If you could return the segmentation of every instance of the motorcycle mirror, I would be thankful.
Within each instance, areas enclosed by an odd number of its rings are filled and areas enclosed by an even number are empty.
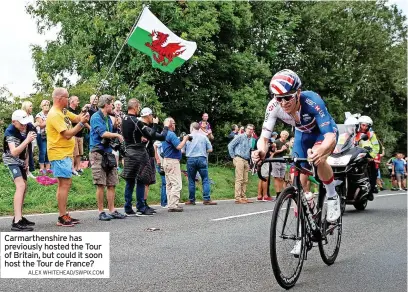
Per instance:
[[[368,135],[364,134],[362,134],[360,138],[361,140],[366,141],[368,140]]]

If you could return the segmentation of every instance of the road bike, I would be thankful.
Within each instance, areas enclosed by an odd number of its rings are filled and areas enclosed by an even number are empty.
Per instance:
[[[306,199],[301,183],[300,178],[301,173],[309,175],[308,171],[301,167],[301,163],[309,161],[305,158],[286,157],[265,159],[258,167],[258,174],[259,178],[265,181],[266,179],[261,176],[261,166],[265,163],[285,163],[294,165],[294,174],[293,185],[289,186],[282,191],[276,201],[272,216],[270,232],[270,255],[273,272],[276,279],[280,286],[286,289],[292,288],[296,283],[301,273],[304,261],[307,259],[307,254],[314,246],[318,246],[321,257],[324,263],[331,266],[335,261],[339,252],[341,242],[342,228],[342,215],[335,223],[330,223],[326,221],[326,191],[317,176],[316,168],[312,167],[316,180],[319,181],[319,195],[311,202]],[[296,252],[295,246],[300,244],[300,251]]]

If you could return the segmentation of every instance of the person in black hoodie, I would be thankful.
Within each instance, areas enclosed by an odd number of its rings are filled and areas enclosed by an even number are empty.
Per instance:
[[[121,175],[126,181],[125,194],[125,213],[129,216],[147,216],[152,215],[156,212],[147,205],[145,198],[146,186],[155,183],[154,149],[153,144],[154,140],[164,141],[167,133],[166,126],[161,134],[157,133],[158,118],[153,118],[152,111],[148,108],[144,108],[141,113],[142,117],[138,120],[137,115],[140,110],[140,103],[137,99],[131,98],[128,103],[128,114],[123,117],[122,126],[122,133],[125,142],[126,152],[124,159],[124,169]],[[137,184],[136,191],[137,205],[137,213],[132,208],[132,196],[135,184]]]

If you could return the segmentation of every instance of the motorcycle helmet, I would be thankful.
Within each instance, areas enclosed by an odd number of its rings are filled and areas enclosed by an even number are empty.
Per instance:
[[[358,123],[361,124],[368,124],[369,128],[370,127],[374,124],[373,123],[372,119],[368,116],[362,116],[358,119]]]
[[[272,78],[269,87],[271,94],[278,95],[283,95],[289,93],[293,93],[298,89],[299,89],[301,85],[301,81],[299,77],[296,73],[291,70],[287,69],[277,72]]]

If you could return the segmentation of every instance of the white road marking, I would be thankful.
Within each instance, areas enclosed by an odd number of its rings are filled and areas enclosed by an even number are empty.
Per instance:
[[[220,221],[227,220],[235,218],[245,217],[255,215],[267,213],[273,211],[273,209],[269,210],[268,210],[257,212],[243,214],[230,216],[213,219],[210,220],[212,221]],[[380,195],[376,195],[375,198],[379,197],[383,197],[400,195],[407,194],[406,192],[402,193],[393,193]]]

